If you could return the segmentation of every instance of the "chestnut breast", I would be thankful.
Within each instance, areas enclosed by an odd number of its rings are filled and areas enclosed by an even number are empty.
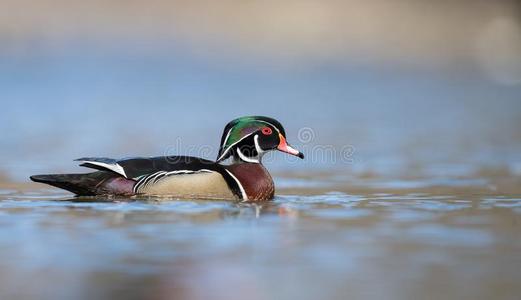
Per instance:
[[[241,183],[248,197],[248,201],[264,201],[273,199],[275,190],[272,178],[265,167],[258,163],[238,163],[226,167]]]

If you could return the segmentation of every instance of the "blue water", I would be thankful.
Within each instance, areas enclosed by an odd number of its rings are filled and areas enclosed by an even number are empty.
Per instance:
[[[3,299],[103,299],[108,298],[145,299],[240,299],[249,295],[256,299],[309,299],[382,298],[393,299],[433,297],[460,299],[486,299],[493,296],[503,299],[514,299],[519,292],[521,244],[518,239],[521,216],[521,198],[500,196],[435,195],[428,192],[408,193],[397,189],[394,194],[349,194],[338,192],[304,195],[279,195],[273,202],[260,205],[215,201],[140,199],[142,200],[76,198],[51,190],[27,191],[3,190],[0,199],[0,264],[1,294]]]
[[[427,168],[456,163],[473,167],[506,166],[519,169],[521,144],[519,133],[521,115],[520,86],[502,86],[491,82],[471,70],[445,71],[430,71],[394,66],[358,64],[303,66],[299,68],[287,68],[236,58],[209,61],[174,47],[171,52],[156,51],[131,44],[107,46],[76,42],[63,48],[12,54],[7,52],[0,55],[0,131],[2,135],[0,142],[0,170],[19,180],[26,179],[28,174],[50,171],[74,170],[70,161],[75,158],[87,156],[109,156],[116,157],[187,154],[215,159],[223,126],[236,116],[257,114],[275,117],[286,127],[289,141],[309,154],[323,147],[334,150],[333,159],[319,153],[311,159],[297,163],[276,155],[270,168],[311,170],[335,168],[340,170],[369,169],[377,173],[386,169],[396,172],[412,164]],[[298,133],[303,129],[313,130],[311,138],[302,138]],[[353,149],[348,161],[342,161],[343,149]]]
[[[143,44],[102,45],[73,41],[61,48],[32,48],[26,53],[0,52],[0,299],[13,299],[457,299],[517,299],[520,293],[521,155],[521,87],[504,86],[490,82],[473,69],[423,70],[403,66],[362,64],[355,61],[344,64],[313,64],[292,68],[245,57],[205,59],[174,47],[165,52]],[[274,202],[261,205],[192,200],[122,199],[78,199],[54,188],[28,184],[28,176],[39,173],[87,171],[76,166],[72,159],[88,156],[119,157],[185,154],[215,159],[224,125],[237,116],[254,114],[275,117],[286,127],[289,142],[306,154],[306,160],[301,161],[274,152],[263,159],[275,178],[277,196]]]

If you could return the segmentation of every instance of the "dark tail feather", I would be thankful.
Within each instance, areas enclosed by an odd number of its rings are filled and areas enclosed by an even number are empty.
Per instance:
[[[111,172],[104,172],[100,171],[86,174],[61,174],[39,175],[30,176],[31,180],[36,182],[43,183],[67,190],[78,195],[82,195],[89,196],[98,194],[99,188],[106,179],[117,177],[118,176]]]

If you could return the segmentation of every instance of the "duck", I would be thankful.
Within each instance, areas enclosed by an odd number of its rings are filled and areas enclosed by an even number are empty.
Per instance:
[[[80,165],[97,171],[79,174],[54,174],[29,176],[32,181],[46,184],[72,192],[77,196],[157,196],[186,199],[234,200],[245,202],[256,202],[273,200],[275,192],[275,186],[271,175],[262,163],[262,156],[270,151],[277,150],[303,159],[305,155],[288,144],[285,131],[281,123],[272,118],[263,116],[243,116],[230,121],[224,128],[216,161],[190,156],[174,156],[140,157],[117,159],[102,157],[85,157],[76,159]]]

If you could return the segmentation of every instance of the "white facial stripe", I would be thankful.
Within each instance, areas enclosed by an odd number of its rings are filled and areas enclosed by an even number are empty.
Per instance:
[[[259,136],[257,133],[254,137],[254,142],[257,153],[260,154],[263,152],[264,152],[261,148],[258,141],[259,137]]]
[[[243,201],[247,201],[248,199],[247,195],[241,183],[229,170],[225,169],[225,170],[236,182],[241,192],[242,198]]]
[[[245,136],[225,149],[225,151],[221,154],[217,160],[218,161],[219,161],[224,157],[225,157],[231,148],[252,134],[256,132],[256,131],[253,132]],[[259,122],[267,124],[274,128],[280,135],[280,131],[276,126],[269,122],[262,120],[256,120],[254,121]],[[233,127],[229,129],[225,138],[221,146],[222,147],[224,146],[229,138],[230,135],[233,128]],[[262,152],[257,151],[260,153]]]
[[[258,154],[258,161],[260,161],[265,152],[260,146],[258,141],[259,137],[258,133],[257,135],[254,136],[254,142],[256,150]]]
[[[229,129],[224,140],[223,141],[221,145],[221,147],[225,145],[228,140],[232,130],[233,130],[234,127],[233,127]],[[223,158],[226,153],[227,153],[229,148],[227,148],[223,153],[217,160],[218,161]]]
[[[237,144],[246,138],[250,136],[256,132],[253,132],[243,137],[236,142],[229,146],[217,160],[218,161],[222,159],[229,151],[232,148]]]

